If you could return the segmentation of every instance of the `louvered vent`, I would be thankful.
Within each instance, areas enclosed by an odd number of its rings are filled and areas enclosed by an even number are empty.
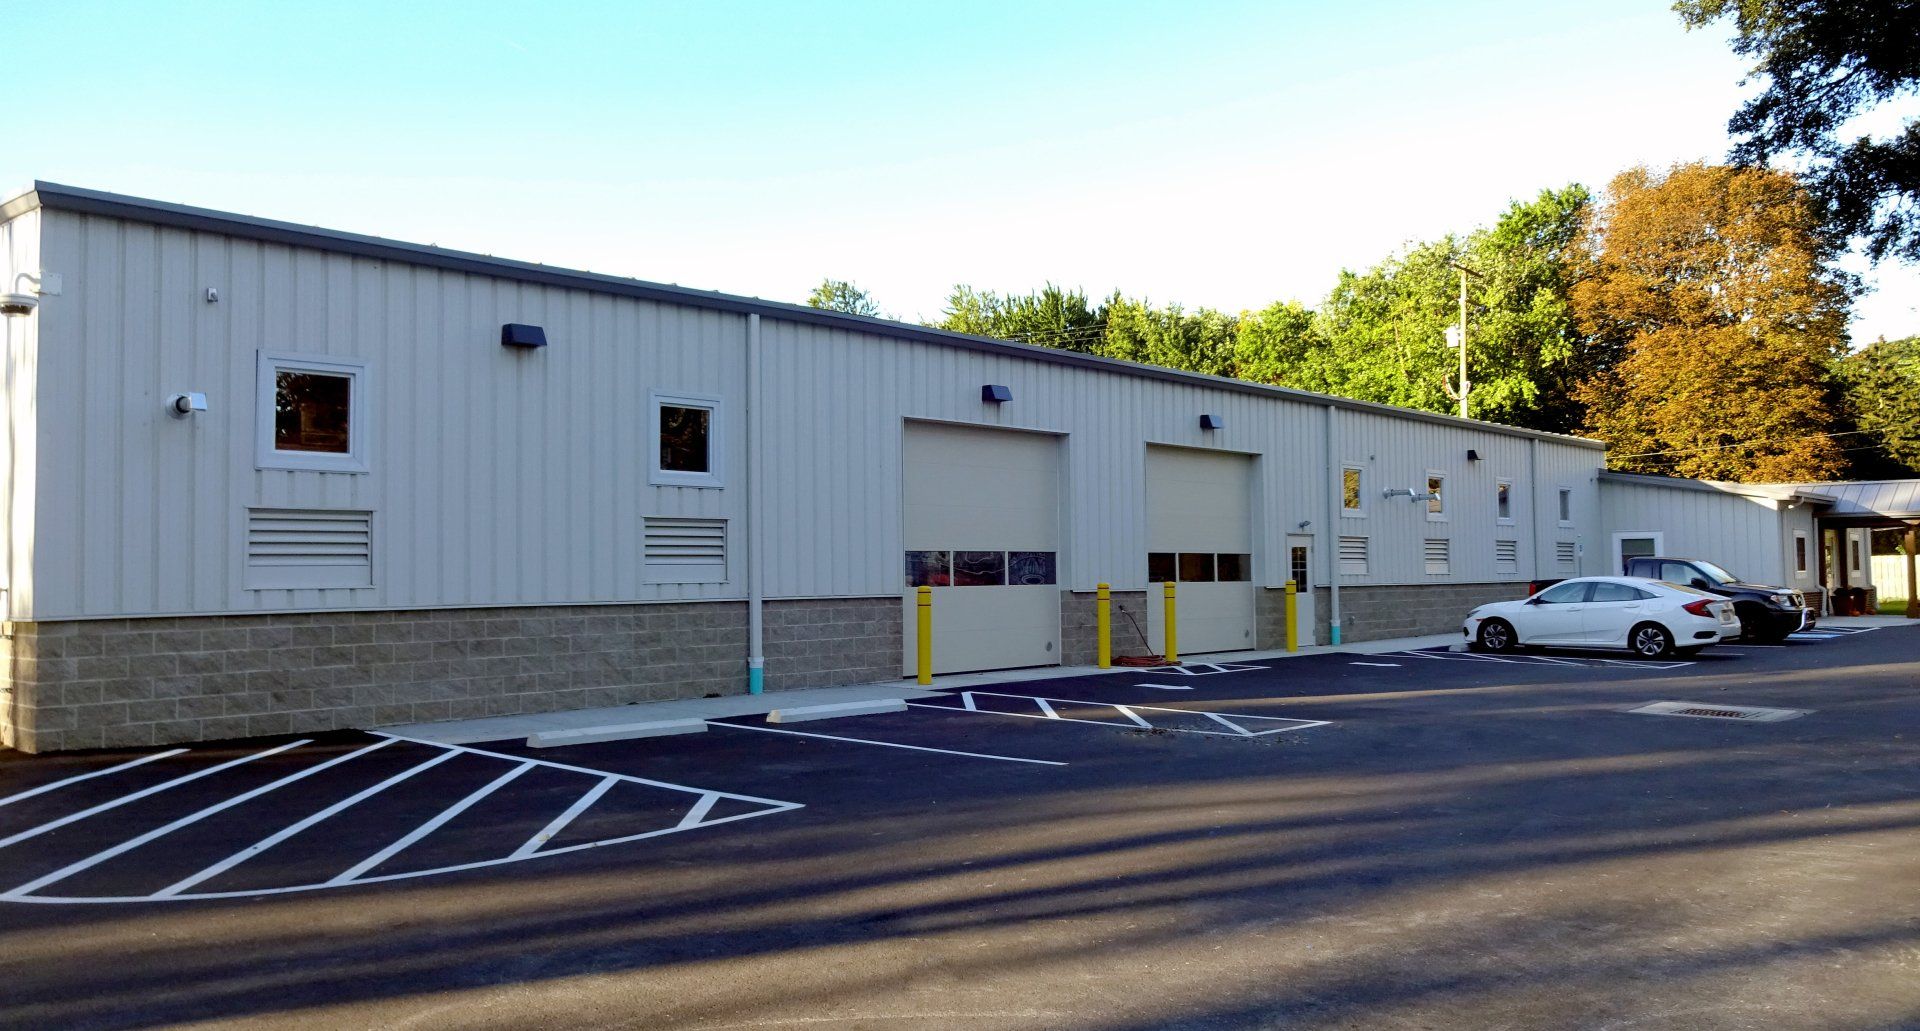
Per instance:
[[[1364,536],[1343,536],[1338,539],[1338,554],[1341,574],[1363,575],[1368,572],[1368,538]]]
[[[249,589],[307,589],[372,587],[370,511],[255,508],[248,512],[245,585]]]
[[[1518,541],[1504,539],[1495,541],[1495,556],[1497,572],[1502,573],[1518,573]]]
[[[1556,555],[1558,562],[1564,565],[1571,565],[1575,563],[1577,555],[1575,542],[1567,541],[1558,541],[1556,545]]]
[[[644,560],[647,581],[657,583],[718,583],[727,581],[726,521],[719,519],[700,519],[649,517],[645,519]]]
[[[1450,539],[1425,539],[1423,551],[1425,572],[1429,574],[1446,574],[1450,572]]]

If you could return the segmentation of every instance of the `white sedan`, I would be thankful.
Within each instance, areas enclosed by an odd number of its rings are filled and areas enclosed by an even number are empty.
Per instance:
[[[1658,658],[1678,652],[1691,653],[1703,647],[1740,637],[1740,624],[1732,602],[1674,583],[1634,577],[1584,577],[1560,582],[1524,600],[1486,604],[1471,611],[1462,627],[1469,642],[1481,650],[1500,653],[1522,646],[1625,649],[1645,658]]]

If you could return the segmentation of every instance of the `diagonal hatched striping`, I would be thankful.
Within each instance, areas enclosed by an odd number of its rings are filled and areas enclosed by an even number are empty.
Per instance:
[[[426,877],[536,859],[688,831],[803,808],[797,803],[676,784],[556,762],[382,733],[370,744],[299,768],[259,786],[235,793],[0,892],[0,901],[40,903],[100,903],[191,900],[263,896]],[[190,839],[196,824],[317,775],[401,744],[428,750],[427,755],[380,781],[329,803],[311,814],[281,825],[271,812],[262,822],[265,834],[254,843],[156,891],[108,895],[58,895],[61,882],[163,839]],[[366,855],[343,855],[339,871],[326,879],[231,891],[198,890],[202,885],[272,852],[276,847],[462,755],[497,767],[481,787],[453,800],[425,820]],[[536,768],[579,779],[582,788],[566,807],[525,840],[515,837],[468,860],[401,872],[381,873],[381,868],[433,838],[447,825],[471,810],[484,817],[488,799]],[[676,808],[654,829],[556,846],[553,841],[621,784],[684,797],[684,812]],[[302,739],[238,757],[122,794],[108,801],[59,816],[0,840],[0,850],[32,840],[51,832],[268,757],[291,754],[312,741]],[[61,788],[114,775],[191,753],[189,749],[173,749],[0,798],[0,807],[38,795],[57,800]],[[717,817],[712,814],[722,802],[730,804]]]
[[[963,691],[907,703],[916,707],[1099,725],[1131,730],[1153,730],[1213,736],[1248,738],[1327,725],[1324,721],[1206,711],[978,691]]]

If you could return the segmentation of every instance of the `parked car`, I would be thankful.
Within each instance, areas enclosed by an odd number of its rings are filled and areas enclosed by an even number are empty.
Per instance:
[[[1626,560],[1626,575],[1690,587],[1733,601],[1743,639],[1777,643],[1796,631],[1816,627],[1819,613],[1808,607],[1803,593],[1790,588],[1768,586],[1746,582],[1716,564],[1706,560],[1668,557],[1633,557]],[[1536,594],[1560,580],[1537,580],[1529,584],[1529,594]]]
[[[1733,602],[1691,587],[1638,577],[1586,577],[1561,581],[1523,600],[1488,604],[1474,609],[1464,621],[1463,632],[1470,644],[1484,651],[1502,652],[1525,646],[1625,649],[1646,658],[1696,653],[1699,649],[1740,636],[1740,625]]]

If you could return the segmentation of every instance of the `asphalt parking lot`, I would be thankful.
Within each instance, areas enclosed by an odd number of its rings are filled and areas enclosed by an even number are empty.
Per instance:
[[[1146,670],[954,690],[896,714],[774,727],[751,717],[719,720],[703,735],[533,750],[513,741],[460,748],[366,733],[228,743],[185,749],[0,759],[0,1022],[19,1027],[293,1026],[762,1028],[1719,1027],[1893,1028],[1920,1025],[1920,705],[1920,628],[1822,633],[1658,663],[1578,651],[1496,656],[1422,649]],[[1627,711],[1658,701],[1685,702],[1708,718],[1670,718]],[[1741,706],[1795,710],[1779,723],[1717,717]]]

